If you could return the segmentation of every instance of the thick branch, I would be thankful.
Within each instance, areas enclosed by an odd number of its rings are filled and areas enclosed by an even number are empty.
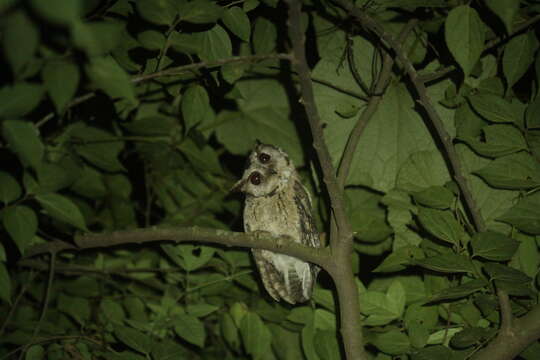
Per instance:
[[[170,241],[178,243],[187,242],[199,242],[219,244],[227,246],[258,248],[286,254],[304,260],[311,262],[326,268],[332,263],[329,250],[325,249],[308,247],[304,245],[292,242],[286,237],[278,237],[265,233],[247,233],[195,227],[187,228],[172,228],[153,227],[134,230],[118,231],[109,233],[93,234],[82,234],[75,237],[75,245],[59,241],[55,241],[34,246],[25,253],[25,258],[53,251],[78,250],[90,249],[130,244],[144,244],[159,241]]]
[[[511,327],[505,329],[504,322],[499,332],[498,336],[483,349],[478,352],[473,358],[475,360],[506,360],[516,358],[518,354],[522,352],[527,346],[540,337],[540,305],[537,305],[523,317],[513,320]]]
[[[302,97],[301,101],[305,108],[312,134],[313,140],[313,145],[317,153],[323,174],[323,178],[328,192],[335,219],[338,229],[340,239],[352,240],[352,232],[346,216],[342,192],[339,187],[337,182],[336,175],[328,149],[325,142],[323,130],[318,112],[315,104],[314,95],[310,72],[307,64],[304,47],[305,45],[305,36],[302,30],[301,23],[301,9],[302,1],[288,0],[289,10],[289,34],[292,44],[294,57],[293,62],[296,68],[298,74]],[[331,233],[330,241],[332,244],[336,234]]]
[[[386,43],[389,47],[393,49],[413,84],[419,96],[421,105],[424,107],[429,119],[433,125],[440,140],[450,163],[454,178],[464,199],[465,204],[472,218],[473,223],[477,231],[485,231],[486,227],[483,219],[476,205],[466,179],[463,173],[459,159],[454,147],[450,136],[446,131],[441,119],[427,94],[427,90],[424,84],[418,80],[418,73],[406,55],[402,48],[402,44],[383,28],[383,26],[360,9],[355,7],[352,3],[346,0],[334,0],[345,9],[363,26],[374,33]]]

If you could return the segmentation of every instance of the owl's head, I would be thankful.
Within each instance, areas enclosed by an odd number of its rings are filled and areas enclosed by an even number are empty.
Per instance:
[[[243,176],[234,186],[233,190],[244,192],[249,195],[256,197],[265,196],[271,196],[284,189],[291,177],[296,171],[292,162],[286,153],[279,148],[268,144],[257,144],[249,156]]]

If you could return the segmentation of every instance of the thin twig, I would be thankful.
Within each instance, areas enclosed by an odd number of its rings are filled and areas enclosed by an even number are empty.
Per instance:
[[[367,106],[363,110],[356,123],[347,141],[338,170],[338,183],[340,188],[343,189],[346,183],[347,177],[349,173],[351,164],[361,136],[367,124],[376,111],[381,100],[384,92],[389,83],[391,76],[394,62],[390,54],[385,53],[381,72],[374,89],[373,94],[369,99]],[[418,21],[414,20],[406,24],[400,33],[398,41],[402,43]]]
[[[507,41],[518,34],[540,21],[540,13],[513,29],[512,33],[507,36],[501,37],[496,37],[487,41],[483,50],[481,54],[484,54],[502,43]],[[425,74],[419,76],[418,80],[424,83],[437,80],[444,77],[448,74],[456,70],[455,65],[451,65],[440,69],[433,73]]]
[[[18,304],[26,292],[30,283],[31,283],[36,274],[37,273],[33,272],[32,273],[29,280],[28,278],[28,281],[23,282],[23,284],[20,291],[15,299],[13,304],[10,308],[9,312],[5,318],[3,323],[0,329],[0,338],[4,333],[5,329],[6,329],[9,322],[14,314],[16,309],[17,309]]]
[[[290,55],[279,53],[277,54],[254,55],[244,56],[239,56],[216,60],[214,61],[205,61],[171,68],[144,75],[137,76],[132,78],[132,82],[136,83],[160,77],[177,75],[203,68],[207,68],[225,65],[235,63],[246,63],[257,62],[272,59],[290,60]]]

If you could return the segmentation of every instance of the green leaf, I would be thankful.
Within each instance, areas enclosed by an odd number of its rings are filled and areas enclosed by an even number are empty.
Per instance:
[[[316,331],[314,341],[314,346],[320,359],[329,360],[339,360],[340,358],[339,344],[337,340],[336,333],[335,331],[323,330],[325,331]]]
[[[174,31],[169,36],[169,42],[173,50],[183,53],[190,54],[198,54],[201,50],[201,41],[204,35],[194,34],[189,34],[181,33]]]
[[[5,20],[3,38],[3,48],[6,59],[11,67],[12,71],[15,76],[22,72],[23,68],[32,60],[39,44],[39,31],[29,17],[23,11],[17,11],[9,15]]]
[[[199,55],[202,60],[211,61],[219,60],[228,58],[232,56],[232,45],[228,34],[218,23],[209,30],[199,34],[200,48]]]
[[[408,336],[398,330],[390,330],[390,331],[375,335],[373,342],[374,345],[383,352],[392,355],[398,355],[403,354],[409,351],[411,345]]]
[[[432,186],[423,190],[412,194],[415,201],[422,205],[427,206],[438,209],[448,209],[453,204],[455,197],[451,191],[445,187],[439,186]]]
[[[386,294],[388,301],[388,303],[395,313],[400,317],[402,316],[405,308],[406,298],[406,294],[405,289],[400,280],[396,279],[390,285]]]
[[[6,206],[10,202],[14,201],[20,197],[22,193],[22,189],[16,179],[6,172],[0,171],[0,199]]]
[[[128,74],[118,64],[112,57],[97,57],[91,59],[91,62],[86,67],[87,74],[95,86],[103,91],[112,98],[124,98],[133,106],[138,103],[136,97],[134,86]]]
[[[513,282],[519,284],[523,284],[530,283],[531,278],[522,272],[518,270],[505,265],[494,263],[484,263],[484,269],[490,276],[494,280],[501,280],[509,282]]]
[[[181,20],[187,22],[198,24],[211,23],[216,22],[221,16],[223,12],[223,8],[218,5],[214,2],[209,0],[195,0],[193,1],[187,2],[180,5],[179,11]]]
[[[264,54],[273,52],[276,46],[277,32],[275,24],[263,17],[259,17],[255,22],[254,26],[252,43],[255,54]]]
[[[490,185],[497,188],[514,189],[526,189],[540,186],[540,164],[530,155],[524,152],[513,154],[495,159],[486,166],[474,172],[481,177]]]
[[[446,253],[448,254],[434,256],[425,258],[420,260],[416,260],[412,263],[427,269],[439,272],[448,273],[457,273],[461,272],[472,273],[474,272],[474,268],[472,263],[470,259],[462,255],[455,254],[451,253]]]
[[[480,114],[481,116],[490,121],[499,123],[504,122],[519,123],[519,118],[512,108],[511,104],[501,97],[490,93],[484,93],[480,92],[474,95],[473,95],[468,98],[474,110]]]
[[[91,311],[90,307],[90,303],[88,299],[83,298],[79,297],[72,297],[61,293],[58,297],[57,303],[58,309],[74,318],[80,325],[83,325],[90,320]]]
[[[420,151],[411,154],[409,158],[404,162],[397,176],[397,187],[404,190],[411,191],[420,191],[433,186],[443,186],[450,178],[448,171],[443,159],[438,151]]]
[[[250,38],[251,32],[250,20],[246,14],[241,8],[237,6],[232,7],[227,9],[224,14],[222,20],[228,29],[242,40],[248,42]]]
[[[108,132],[94,127],[88,126],[82,123],[76,123],[71,130],[71,138],[81,145],[74,146],[77,153],[92,164],[104,170],[113,172],[125,170],[123,166],[118,160],[118,156],[124,147],[124,141],[119,139],[115,136]]]
[[[485,329],[477,327],[471,327],[463,330],[456,334],[451,338],[450,343],[453,347],[463,349],[487,341],[493,335],[494,329]]]
[[[109,21],[103,21],[101,22],[92,22],[88,23],[78,22],[74,24],[71,29],[74,44],[78,47],[84,50],[89,57],[104,55],[113,50],[118,46],[121,39],[123,28],[120,23]]]
[[[188,342],[203,348],[205,340],[206,334],[203,323],[198,319],[194,316],[183,314],[176,316],[174,323],[174,329],[176,334]]]
[[[502,234],[490,231],[478,233],[473,236],[471,240],[474,256],[479,256],[488,260],[497,261],[503,261],[510,260],[519,247],[519,242]]]
[[[414,353],[411,360],[430,360],[434,359],[441,360],[453,360],[453,352],[448,347],[441,345],[434,346],[429,346],[421,349]]]
[[[2,213],[2,219],[4,227],[16,244],[21,254],[24,254],[25,250],[35,235],[37,230],[38,224],[37,218],[35,212],[29,207],[19,205],[5,208]]]
[[[484,47],[485,35],[485,26],[481,20],[476,10],[467,5],[454,7],[449,13],[445,22],[445,35],[446,43],[450,51],[463,71],[466,77],[468,76],[479,59]]]
[[[185,123],[186,131],[204,121],[205,116],[207,115],[210,104],[208,95],[204,87],[196,85],[188,88],[182,97],[181,110]]]
[[[432,234],[439,239],[454,245],[459,244],[464,234],[464,230],[454,217],[450,211],[444,211],[421,207],[419,207],[418,217],[422,225]]]
[[[9,274],[3,262],[0,262],[0,299],[3,300],[8,303],[11,304],[11,282]]]
[[[315,343],[315,339],[316,333],[313,322],[312,320],[307,323],[307,325],[303,327],[301,334],[302,348],[305,355],[308,360],[320,360],[316,350]]]
[[[121,326],[115,326],[114,334],[121,342],[133,349],[142,353],[147,354],[151,353],[152,347],[152,342],[151,337],[135,329],[127,327]]]
[[[537,192],[529,196],[523,198],[514,206],[497,219],[513,226],[525,232],[532,234],[540,235],[540,192]]]
[[[23,116],[32,111],[38,105],[42,98],[44,92],[41,85],[24,82],[18,82],[11,86],[5,86],[0,89],[0,117],[7,118],[11,117],[14,118]]]
[[[106,189],[102,173],[89,166],[84,166],[76,181],[72,185],[70,189],[76,193],[83,196],[93,199],[100,198],[106,195],[107,189]]]
[[[203,303],[198,303],[200,304],[187,305],[187,309],[186,310],[188,314],[197,317],[204,317],[214,312],[219,309],[219,306]]]
[[[314,323],[315,329],[328,330],[332,330],[332,331],[336,329],[336,319],[335,314],[329,311],[322,309],[316,309],[314,313]]]
[[[87,231],[85,221],[78,207],[69,199],[61,195],[53,193],[46,194],[41,194],[36,196],[36,198],[48,215],[58,220],[72,225],[84,231]]]
[[[44,160],[37,169],[39,188],[38,193],[56,192],[71,185],[80,176],[81,170],[80,163],[69,156],[64,156],[61,160],[53,163]]]
[[[138,12],[142,18],[152,23],[160,25],[171,25],[178,13],[174,0],[138,0],[135,4]]]
[[[230,314],[224,313],[221,318],[220,324],[221,326],[221,332],[226,342],[231,348],[236,350],[239,349],[240,343],[240,339],[238,329],[235,324]]]
[[[42,71],[42,78],[44,82],[44,86],[48,93],[58,113],[61,113],[65,110],[66,106],[76,93],[80,79],[80,74],[78,66],[69,60],[58,60],[47,62]]]
[[[537,250],[535,238],[533,236],[529,236],[522,234],[516,234],[517,241],[518,239],[520,244],[515,258],[519,264],[519,269],[529,276],[534,278],[540,266],[540,252]]]
[[[25,356],[25,360],[41,360],[45,358],[45,352],[44,348],[40,345],[33,345],[27,349]]]
[[[40,166],[43,157],[44,147],[38,135],[38,131],[33,123],[16,120],[8,120],[3,122],[3,136],[11,148],[18,156],[20,160],[24,165],[28,165],[36,169]]]
[[[527,145],[521,131],[512,125],[502,124],[485,126],[482,130],[485,141],[480,140],[475,137],[460,137],[460,139],[466,142],[473,150],[481,155],[489,157],[498,157],[507,155],[526,149]]]
[[[395,272],[403,270],[407,267],[406,266],[416,259],[420,259],[424,257],[423,251],[416,246],[405,246],[399,248],[395,250],[391,253],[372,271],[384,273],[389,272]]]
[[[503,69],[507,82],[509,89],[523,76],[534,61],[534,56],[537,46],[537,41],[533,31],[528,32],[514,37],[506,44],[502,62],[503,66]]]
[[[112,323],[119,324],[123,323],[126,318],[126,314],[123,308],[121,303],[112,299],[103,299],[100,304],[99,308],[100,314],[104,318],[106,322],[110,322]]]
[[[249,311],[242,319],[240,326],[240,330],[244,346],[247,353],[251,355],[255,359],[262,359],[270,351],[271,337],[270,331],[257,314]]]
[[[205,265],[213,256],[215,252],[215,248],[210,247],[206,246],[196,246],[187,244],[183,245],[178,245],[176,249],[182,257],[183,261],[183,266],[186,271],[193,271]]]
[[[437,302],[443,300],[452,300],[461,298],[465,297],[486,287],[488,284],[485,280],[479,279],[473,280],[458,286],[443,289],[430,296],[429,302]]]
[[[217,121],[221,124],[216,130],[217,139],[233,154],[242,155],[251,150],[257,139],[264,143],[270,143],[281,148],[288,153],[297,167],[303,164],[303,152],[294,123],[288,118],[289,112],[288,100],[284,87],[276,81],[266,80],[241,80],[235,84],[242,97],[237,101],[241,112],[222,111],[218,116]],[[243,137],[238,137],[238,129],[242,129]]]
[[[162,49],[165,43],[166,39],[164,35],[160,32],[153,30],[148,30],[142,32],[138,34],[137,39],[141,44],[145,48],[149,50],[158,50]],[[179,35],[175,31],[172,35]]]
[[[519,1],[495,0],[485,0],[486,5],[501,19],[505,26],[508,34],[512,33],[513,23],[515,16],[518,12],[520,5]]]
[[[82,14],[83,10],[83,1],[79,0],[70,0],[68,3],[64,0],[51,0],[45,2],[41,0],[31,0],[32,5],[39,15],[52,22],[62,24],[72,24],[78,20]]]
[[[379,326],[387,324],[398,318],[402,314],[399,314],[395,303],[391,303],[387,294],[376,291],[367,291],[359,295],[362,306],[361,312],[368,316],[364,321],[364,325],[375,326]]]
[[[221,73],[223,77],[223,79],[229,83],[229,84],[233,84],[239,79],[242,77],[245,71],[248,66],[246,64],[236,63],[228,63],[230,64],[226,64],[221,67]]]
[[[533,129],[539,129],[540,127],[540,96],[537,95],[535,99],[530,103],[529,104],[526,111],[526,124],[528,128]]]

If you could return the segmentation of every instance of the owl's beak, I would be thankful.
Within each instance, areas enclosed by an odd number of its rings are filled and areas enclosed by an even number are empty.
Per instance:
[[[240,179],[230,190],[230,192],[242,192],[246,181],[248,180],[246,179]]]

